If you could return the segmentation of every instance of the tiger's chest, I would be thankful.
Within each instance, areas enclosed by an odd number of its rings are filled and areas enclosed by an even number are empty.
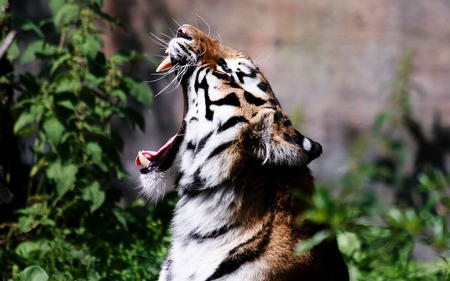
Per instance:
[[[236,215],[242,207],[242,197],[229,182],[216,187],[214,191],[204,191],[198,194],[186,194],[181,197],[176,207],[173,223],[173,234],[170,252],[165,261],[166,270],[163,271],[160,280],[202,280],[264,280],[262,271],[255,270],[258,266],[250,262],[244,266],[238,265],[239,261],[225,266],[222,272],[219,270],[222,264],[229,259],[231,253],[240,251],[240,247],[245,244],[261,230],[256,227],[252,227],[251,223],[237,219]],[[163,275],[170,272],[170,278]],[[233,269],[231,275],[226,272]],[[219,279],[214,276],[219,274]]]

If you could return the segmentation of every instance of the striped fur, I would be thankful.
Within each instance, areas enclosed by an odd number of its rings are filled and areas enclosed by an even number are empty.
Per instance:
[[[310,237],[321,228],[300,219],[314,188],[313,180],[307,164],[321,154],[321,145],[296,131],[275,96],[268,82],[248,56],[224,45],[191,26],[183,24],[178,31],[177,37],[171,40],[168,47],[172,68],[169,72],[175,72],[184,92],[185,112],[182,126],[174,141],[157,160],[153,159],[142,171],[141,180],[144,193],[150,196],[163,193],[165,175],[175,175],[175,186],[180,198],[177,204],[172,224],[173,234],[170,250],[162,267],[159,281],[208,280],[348,280],[347,269],[335,241],[324,242],[304,255],[295,255],[293,249],[300,242]],[[294,190],[300,192],[306,200],[295,199],[292,195]]]

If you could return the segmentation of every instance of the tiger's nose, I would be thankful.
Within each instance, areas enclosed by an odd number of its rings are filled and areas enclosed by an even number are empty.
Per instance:
[[[184,33],[185,35],[187,31],[187,27],[183,25],[182,26],[181,25],[177,31],[177,36],[179,37],[183,37]]]

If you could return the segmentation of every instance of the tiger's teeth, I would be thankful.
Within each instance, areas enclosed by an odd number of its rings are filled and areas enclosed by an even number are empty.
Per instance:
[[[143,152],[139,151],[138,154],[139,159],[141,164],[144,168],[148,166],[150,162],[142,153]]]
[[[170,56],[167,56],[160,64],[156,70],[156,72],[160,72],[171,68],[172,66],[172,65],[171,61]]]
[[[169,49],[168,47],[165,51],[166,54],[169,54]]]

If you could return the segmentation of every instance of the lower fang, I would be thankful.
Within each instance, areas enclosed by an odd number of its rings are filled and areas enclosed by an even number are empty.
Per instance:
[[[138,154],[139,160],[142,166],[142,167],[146,168],[150,163],[150,161],[143,155],[141,151],[139,151]]]

